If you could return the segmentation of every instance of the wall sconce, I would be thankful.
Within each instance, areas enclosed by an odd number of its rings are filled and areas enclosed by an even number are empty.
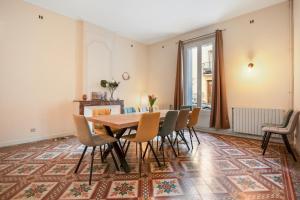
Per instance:
[[[249,69],[251,70],[254,66],[254,64],[253,63],[249,63],[248,66]]]

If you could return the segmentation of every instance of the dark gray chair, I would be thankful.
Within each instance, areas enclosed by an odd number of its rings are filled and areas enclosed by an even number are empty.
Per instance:
[[[293,113],[293,111],[294,110],[290,109],[286,112],[285,116],[284,116],[281,124],[276,124],[268,123],[262,124],[262,128],[267,127],[274,127],[283,128],[287,127],[288,124],[291,117]],[[261,148],[264,149],[266,140],[267,132],[264,132],[264,135],[262,141]]]
[[[163,123],[159,130],[158,136],[162,137],[161,138],[161,148],[163,157],[164,165],[165,163],[164,148],[165,138],[167,138],[167,139],[170,144],[172,149],[175,156],[176,158],[177,156],[177,155],[172,143],[172,142],[169,136],[170,135],[175,131],[176,121],[177,123],[178,111],[173,110],[175,111],[169,111],[167,112]],[[147,144],[143,157],[144,159],[148,146],[148,145]]]
[[[179,140],[178,138],[179,136],[186,145],[188,149],[189,150],[190,150],[189,146],[184,136],[184,130],[187,126],[188,121],[189,117],[189,114],[190,110],[186,109],[182,109],[184,110],[180,110],[178,116],[175,127],[176,135],[176,137],[174,141],[174,145],[177,141],[177,155],[179,155],[180,154],[179,149]]]
[[[292,156],[295,161],[297,161],[295,154],[293,152],[288,140],[288,137],[286,137],[290,134],[293,134],[299,122],[299,116],[300,112],[299,111],[295,111],[292,115],[287,126],[285,128],[275,127],[265,127],[262,129],[267,135],[265,141],[266,139],[264,146],[263,155],[264,155],[267,149],[270,138],[272,134],[277,134],[281,135],[286,147],[288,151]]]

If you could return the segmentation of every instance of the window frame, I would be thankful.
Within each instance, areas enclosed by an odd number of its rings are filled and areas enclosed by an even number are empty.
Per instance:
[[[206,44],[211,43],[213,47],[212,60],[212,74],[213,76],[214,70],[215,48],[215,38],[214,36],[210,36],[198,40],[186,43],[183,46],[183,90],[184,96],[183,100],[185,105],[190,105],[194,106],[192,98],[193,98],[192,85],[192,78],[188,78],[188,77],[192,77],[192,69],[191,64],[192,60],[191,53],[187,52],[190,50],[191,52],[191,49],[197,47],[197,101],[197,107],[201,107],[202,108],[202,58],[202,46]],[[212,84],[214,80],[212,76]],[[199,91],[199,87],[200,89],[201,87],[200,92]],[[190,91],[192,92],[187,92]]]

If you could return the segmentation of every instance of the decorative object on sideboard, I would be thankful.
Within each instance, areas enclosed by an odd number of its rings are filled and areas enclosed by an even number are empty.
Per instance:
[[[107,92],[102,93],[104,92],[92,92],[91,95],[91,99],[94,100],[107,100]]]
[[[129,80],[130,78],[130,76],[128,72],[124,72],[122,75],[123,80]]]
[[[110,100],[114,100],[114,99],[113,95],[118,86],[119,86],[120,82],[116,82],[115,80],[109,81],[105,80],[101,80],[100,85],[102,86],[100,87],[107,88],[109,90],[110,94]]]
[[[157,97],[156,96],[152,94],[153,95],[148,95],[149,107],[149,112],[153,112],[153,106],[155,103],[157,99]]]
[[[82,100],[86,101],[87,99],[87,95],[85,94],[82,95]]]

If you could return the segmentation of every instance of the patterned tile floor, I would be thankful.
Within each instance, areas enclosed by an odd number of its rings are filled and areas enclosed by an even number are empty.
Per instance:
[[[180,145],[181,151],[181,156],[175,159],[170,148],[166,149],[166,166],[159,168],[156,164],[151,154],[147,154],[147,159],[143,166],[144,177],[138,178],[138,166],[136,156],[135,145],[131,145],[127,158],[132,170],[129,174],[116,171],[110,157],[102,164],[98,153],[95,158],[93,181],[92,186],[88,185],[89,162],[90,156],[86,155],[79,171],[78,175],[72,174],[83,149],[74,137],[58,141],[45,141],[4,148],[0,148],[0,199],[6,200],[11,199],[32,199],[36,200],[43,199],[200,199],[207,200],[214,199],[235,200],[252,199],[286,199],[290,200],[300,198],[300,165],[291,160],[282,145],[272,144],[268,150],[265,156],[261,156],[260,141],[246,139],[230,136],[198,133],[201,143],[198,147],[195,139],[193,152],[188,152],[184,145]]]

